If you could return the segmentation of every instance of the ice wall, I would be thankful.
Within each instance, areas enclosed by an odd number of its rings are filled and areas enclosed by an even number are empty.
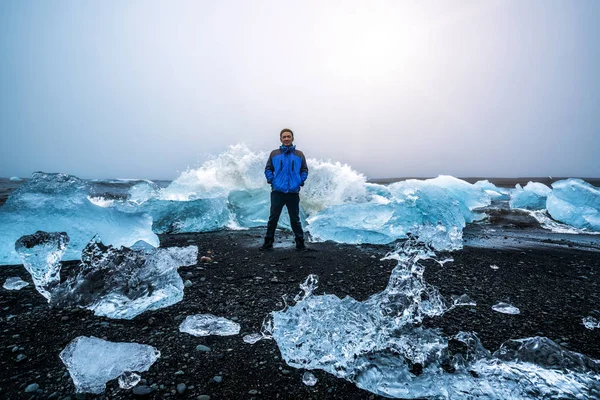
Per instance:
[[[19,264],[20,260],[14,249],[15,242],[23,235],[30,235],[37,231],[58,232],[67,232],[70,238],[69,246],[64,256],[65,260],[79,259],[82,250],[92,237],[97,234],[103,237],[106,242],[118,246],[129,246],[141,239],[158,247],[158,237],[152,231],[152,217],[137,212],[124,213],[114,208],[99,207],[90,202],[87,183],[72,175],[35,172],[29,180],[12,193],[0,210],[0,265]]]

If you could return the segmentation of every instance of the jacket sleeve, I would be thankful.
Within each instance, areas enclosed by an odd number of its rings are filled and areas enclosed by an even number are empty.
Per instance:
[[[269,156],[268,160],[265,167],[265,178],[266,176],[267,183],[271,184],[274,176],[274,169],[272,161],[272,152]]]
[[[302,161],[300,170],[301,182],[301,186],[303,186],[308,176],[308,168],[304,154],[302,152],[302,157],[301,155]]]

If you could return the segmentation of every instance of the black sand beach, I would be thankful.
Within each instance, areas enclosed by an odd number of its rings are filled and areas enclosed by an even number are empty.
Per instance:
[[[81,309],[50,309],[41,295],[30,285],[18,292],[1,289],[0,304],[0,352],[0,397],[8,399],[87,398],[125,399],[139,396],[139,392],[149,392],[144,398],[235,399],[371,399],[379,397],[322,371],[312,371],[319,381],[313,388],[302,384],[302,371],[285,365],[274,341],[264,340],[250,346],[241,340],[245,334],[259,332],[264,316],[283,307],[282,296],[297,293],[299,284],[311,273],[319,275],[320,281],[316,294],[329,293],[342,297],[347,295],[362,300],[384,289],[395,262],[379,260],[393,246],[343,245],[329,242],[310,244],[310,251],[299,253],[294,250],[290,236],[281,235],[274,251],[264,253],[256,250],[261,241],[262,229],[245,231],[223,231],[211,233],[168,235],[161,236],[161,246],[184,246],[195,243],[199,249],[199,257],[210,254],[213,261],[179,269],[180,275],[194,284],[185,290],[184,300],[168,308],[144,313],[132,320],[110,320]],[[590,315],[600,317],[600,252],[574,249],[566,242],[552,247],[497,249],[467,247],[451,254],[455,261],[442,267],[433,263],[426,269],[425,280],[438,287],[445,298],[466,293],[477,302],[477,307],[459,307],[438,318],[423,321],[426,327],[439,327],[448,336],[461,330],[476,332],[487,349],[494,351],[504,340],[534,336],[547,336],[568,349],[600,359],[600,330],[587,330],[582,323],[582,318]],[[75,395],[72,381],[58,355],[69,342],[80,335],[100,337],[112,341],[134,342],[153,345],[161,351],[161,357],[142,377],[141,387],[134,390],[121,390],[116,381],[110,381],[103,396]],[[243,328],[238,336],[198,338],[178,331],[179,324],[188,314],[209,313],[236,320]],[[0,268],[0,282],[11,276],[19,276],[31,283],[31,279],[22,266],[5,266]],[[507,315],[492,311],[491,306],[500,301],[510,302],[521,310],[521,315]],[[36,392],[26,393],[25,388],[34,383],[40,386]],[[183,393],[176,392],[178,384],[186,384]]]

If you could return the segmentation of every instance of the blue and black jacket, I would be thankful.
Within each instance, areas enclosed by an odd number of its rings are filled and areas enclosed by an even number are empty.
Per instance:
[[[268,183],[272,185],[272,190],[285,193],[298,193],[306,180],[308,175],[308,169],[304,154],[300,150],[296,150],[295,146],[286,147],[281,145],[280,148],[271,152],[265,168],[265,175]]]

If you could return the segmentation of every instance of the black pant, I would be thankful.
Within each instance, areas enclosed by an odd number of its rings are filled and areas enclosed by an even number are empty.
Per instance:
[[[273,239],[280,215],[285,204],[287,208],[290,219],[290,224],[296,239],[303,239],[304,236],[299,216],[299,193],[286,193],[275,191],[271,191],[271,203],[269,221],[268,219],[266,238],[269,239]]]

